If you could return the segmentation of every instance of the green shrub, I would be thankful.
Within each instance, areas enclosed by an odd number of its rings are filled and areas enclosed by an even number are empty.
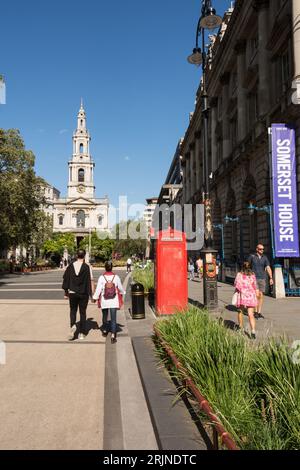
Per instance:
[[[300,449],[300,366],[292,362],[289,345],[283,340],[277,342],[273,339],[259,347],[250,342],[241,334],[234,333],[226,328],[220,322],[212,319],[207,312],[192,308],[184,312],[179,313],[166,320],[160,320],[156,325],[192,378],[202,394],[209,402],[227,431],[231,433],[238,446],[243,449]]]
[[[144,290],[145,292],[149,292],[149,290],[154,289],[154,283],[155,285],[154,276],[154,268],[152,264],[152,263],[147,266],[143,268],[142,268],[137,265],[134,266],[134,270],[132,276],[133,281],[136,282],[140,283],[144,286]]]
[[[0,271],[9,271],[9,262],[6,260],[0,260]]]

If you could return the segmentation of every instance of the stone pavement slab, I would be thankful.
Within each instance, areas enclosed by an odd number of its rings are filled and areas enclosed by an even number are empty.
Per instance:
[[[300,298],[295,298],[275,299],[265,295],[263,308],[262,312],[265,318],[256,321],[257,335],[259,340],[263,340],[268,337],[273,336],[279,336],[286,335],[290,342],[300,339]],[[237,315],[236,308],[230,305],[234,289],[232,285],[222,283],[218,283],[219,311],[211,314],[217,317],[222,317],[226,322],[231,322],[232,326],[237,323]],[[202,281],[194,280],[196,281],[188,281],[189,293],[189,299],[191,303],[203,303],[203,286]],[[248,328],[248,320],[246,316],[244,318],[244,327]]]
[[[7,350],[6,365],[0,366],[1,393],[0,398],[0,449],[48,450],[57,449],[71,450],[76,449],[94,450],[102,448],[103,437],[105,344],[97,329],[92,329],[84,342],[67,342],[66,338],[69,330],[69,313],[68,304],[52,305],[33,304],[27,305],[18,304],[12,305],[2,303],[0,313],[0,339],[5,342]],[[95,327],[94,320],[98,313],[94,305],[89,305],[88,312],[91,327]]]

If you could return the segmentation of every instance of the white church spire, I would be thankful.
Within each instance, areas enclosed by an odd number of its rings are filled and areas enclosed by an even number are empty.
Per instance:
[[[78,114],[77,132],[77,133],[83,130],[86,131],[86,114],[83,105],[83,100],[81,97],[81,105]]]
[[[69,163],[69,173],[68,196],[70,198],[74,197],[80,193],[85,195],[90,198],[94,198],[94,193],[95,189],[94,184],[94,167],[95,165],[90,154],[90,141],[91,139],[88,131],[86,127],[86,114],[83,105],[83,101],[81,98],[81,104],[77,119],[77,128],[73,135],[73,154],[72,159]]]

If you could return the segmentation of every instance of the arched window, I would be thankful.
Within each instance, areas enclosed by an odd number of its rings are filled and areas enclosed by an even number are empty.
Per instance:
[[[63,225],[64,217],[63,215],[59,215],[58,217],[59,223],[59,225]]]
[[[79,148],[81,154],[82,152],[83,154],[83,149],[84,147],[82,142],[80,145],[80,150]]]
[[[80,182],[84,182],[85,178],[85,173],[84,169],[79,169],[78,172],[78,181]]]
[[[79,210],[77,213],[77,226],[78,228],[83,227],[85,227],[85,212],[83,210]]]
[[[83,120],[81,118],[80,124],[81,122],[81,128],[83,125]]]
[[[98,220],[98,224],[101,225],[102,225],[103,219],[103,215],[99,215]]]

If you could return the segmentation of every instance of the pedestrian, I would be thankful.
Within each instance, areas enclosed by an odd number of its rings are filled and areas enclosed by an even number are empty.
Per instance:
[[[87,334],[86,327],[86,313],[89,297],[93,295],[94,287],[93,275],[91,266],[85,262],[85,257],[86,253],[84,249],[77,252],[77,260],[68,266],[64,274],[62,287],[65,292],[65,299],[69,298],[70,312],[70,331],[68,339],[73,340],[77,330],[76,325],[76,317],[78,308],[79,306],[80,318],[78,339],[83,340]]]
[[[122,295],[126,293],[124,290],[119,276],[113,273],[113,267],[112,262],[109,261],[105,263],[105,273],[99,277],[96,289],[94,294],[93,299],[98,301],[98,305],[102,310],[102,324],[101,328],[102,332],[102,336],[106,337],[109,332],[108,316],[110,313],[111,323],[110,327],[111,335],[111,343],[117,343],[117,311],[122,307],[123,301]]]
[[[195,268],[193,260],[190,257],[188,263],[189,280],[192,281],[190,280],[194,281],[194,276]]]
[[[257,289],[256,276],[252,270],[249,262],[244,262],[241,271],[237,274],[234,285],[236,290],[237,296],[237,300],[236,305],[238,309],[238,321],[240,329],[244,328],[243,327],[243,312],[246,311],[247,312],[250,325],[251,329],[251,339],[255,339],[256,337],[254,310],[256,307],[258,302],[257,297],[258,292]]]
[[[132,261],[130,257],[127,259],[127,273],[131,272]]]
[[[196,261],[196,262],[198,277],[202,279],[203,277],[203,261],[201,257],[202,256],[199,256]]]
[[[258,289],[258,300],[257,309],[255,312],[255,318],[265,318],[262,314],[262,309],[264,297],[266,290],[266,273],[268,274],[269,280],[269,284],[272,288],[273,284],[273,279],[272,270],[268,258],[264,254],[264,247],[262,244],[258,244],[256,248],[256,253],[249,256],[248,261],[252,269],[256,276],[257,283]]]
[[[60,269],[63,269],[64,264],[62,259],[61,258],[60,265]]]

